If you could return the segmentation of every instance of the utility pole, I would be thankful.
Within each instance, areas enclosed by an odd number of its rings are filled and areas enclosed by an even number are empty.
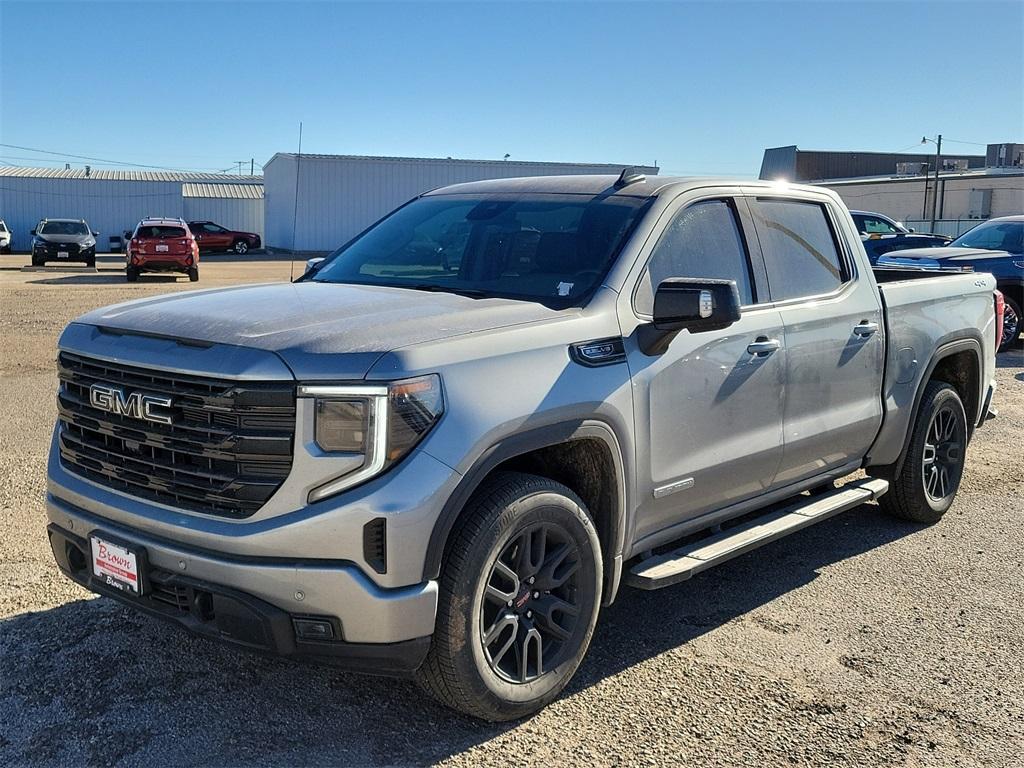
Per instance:
[[[931,216],[930,231],[934,233],[937,216],[937,211],[939,188],[939,175],[941,167],[941,152],[942,136],[940,133],[935,140],[927,137],[922,137],[922,144],[931,142],[936,144],[935,167],[935,177],[932,197]]]
[[[250,163],[250,176],[255,175],[254,172],[254,158],[251,158]]]

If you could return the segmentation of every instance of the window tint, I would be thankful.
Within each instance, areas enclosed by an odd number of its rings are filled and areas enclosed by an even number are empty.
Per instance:
[[[953,246],[1008,251],[1012,253],[1022,253],[1024,242],[1024,223],[1016,222],[989,222],[978,226],[961,236],[950,244]]]
[[[86,224],[79,222],[57,221],[45,222],[39,234],[52,235],[86,235],[90,233]]]
[[[768,199],[751,200],[751,206],[765,261],[772,298],[777,301],[806,296],[812,296],[831,292],[841,285],[846,278],[824,207],[816,203]]]
[[[854,218],[860,232],[871,234],[875,233],[888,234],[894,234],[900,231],[887,221],[875,217],[861,216],[855,216]]]
[[[636,309],[643,314],[652,314],[654,294],[658,283],[669,278],[735,279],[742,304],[747,305],[754,303],[751,273],[746,249],[731,205],[725,201],[713,200],[694,204],[679,212],[662,235],[654,249],[636,299]]]
[[[144,226],[140,226],[135,236],[142,239],[153,238],[180,238],[185,236],[185,230],[180,227],[161,225],[148,225]]]
[[[599,284],[644,209],[646,199],[621,196],[606,197],[570,194],[511,194],[493,197],[484,195],[428,195],[403,206],[332,256],[315,274],[314,281],[405,287],[540,301],[555,306],[570,306],[588,296]]]

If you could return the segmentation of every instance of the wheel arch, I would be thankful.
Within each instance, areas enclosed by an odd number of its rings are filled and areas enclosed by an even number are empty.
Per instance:
[[[968,439],[972,436],[981,414],[983,391],[982,383],[983,353],[980,338],[966,337],[945,343],[936,350],[917,388],[913,403],[913,408],[895,471],[896,476],[901,471],[919,414],[925,389],[931,381],[944,381],[955,388],[964,406],[968,427]]]
[[[620,442],[611,426],[600,420],[584,420],[549,425],[507,437],[485,450],[460,482],[445,504],[430,536],[424,566],[424,579],[435,579],[439,577],[448,545],[459,525],[468,501],[485,480],[495,472],[509,470],[526,472],[549,478],[567,486],[583,500],[592,515],[601,545],[604,563],[603,605],[613,602],[620,581],[626,522],[626,499],[625,466]]]

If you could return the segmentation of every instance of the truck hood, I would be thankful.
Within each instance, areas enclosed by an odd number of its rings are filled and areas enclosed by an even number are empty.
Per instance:
[[[299,379],[355,380],[363,378],[381,355],[397,348],[456,336],[553,318],[572,310],[553,310],[533,302],[495,298],[477,299],[457,295],[395,288],[305,282],[236,287],[159,296],[98,309],[79,318],[77,322],[129,333],[262,349],[279,355]]]

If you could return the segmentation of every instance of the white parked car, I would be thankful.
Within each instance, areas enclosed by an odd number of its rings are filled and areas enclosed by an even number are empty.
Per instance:
[[[11,233],[3,220],[0,220],[0,253],[9,253],[11,249]]]

